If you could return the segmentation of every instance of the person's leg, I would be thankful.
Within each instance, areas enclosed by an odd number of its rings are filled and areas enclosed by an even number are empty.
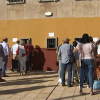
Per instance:
[[[0,82],[2,79],[2,69],[0,69]]]
[[[23,71],[23,62],[22,57],[19,57],[20,69],[20,75]]]
[[[59,71],[58,69],[59,78],[58,82],[61,82],[61,70],[62,66],[61,68],[62,64],[62,62],[63,61],[59,60]]]
[[[32,56],[31,54],[29,64],[29,69],[30,67],[29,71],[32,71]]]
[[[72,64],[68,63],[70,64],[67,64],[68,70],[68,86],[71,86],[72,72]]]
[[[87,61],[88,65],[88,70],[89,68],[88,74],[89,82],[90,90],[91,88],[90,92],[93,92],[93,75],[94,67],[94,63],[93,59],[91,59]]]
[[[24,56],[23,59],[23,65],[24,71],[26,74],[26,56]]]
[[[67,65],[68,64],[63,64],[62,62],[62,67],[61,74],[62,78],[61,76],[62,80],[62,85],[65,85],[65,73]]]
[[[85,73],[86,64],[85,63],[85,59],[81,61],[80,74],[80,94],[82,94],[82,90],[84,81]]]
[[[6,71],[5,73],[8,61],[8,56],[5,56],[5,62],[2,64],[4,64],[2,68],[2,76],[6,76]]]
[[[75,68],[75,64],[73,64],[72,71],[72,83],[74,83],[74,76]]]

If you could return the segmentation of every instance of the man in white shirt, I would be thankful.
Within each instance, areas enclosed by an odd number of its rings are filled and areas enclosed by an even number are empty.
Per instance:
[[[16,52],[18,48],[20,41],[18,40],[17,39],[16,44],[13,45],[11,49],[11,51],[13,54],[13,59],[16,59]]]
[[[5,71],[7,66],[8,60],[9,55],[10,56],[9,46],[7,42],[8,42],[8,38],[4,38],[2,43],[0,44],[3,46],[4,56],[5,54],[5,59],[2,70],[2,75],[3,77],[7,77],[7,76]]]

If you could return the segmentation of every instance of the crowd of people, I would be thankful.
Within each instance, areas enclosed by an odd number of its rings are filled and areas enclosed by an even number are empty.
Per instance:
[[[15,65],[13,66],[12,67],[13,70],[13,67],[19,64],[20,65],[19,67],[17,66],[18,71],[19,69],[20,75],[23,75],[25,72],[25,75],[28,70],[31,71],[32,69],[32,57],[34,54],[34,49],[33,45],[32,45],[30,40],[27,40],[27,44],[26,45],[24,41],[20,41],[18,40],[17,39],[16,44],[13,45],[11,49],[11,51],[13,55],[12,61],[12,65]],[[8,77],[8,75],[6,75],[6,71],[8,60],[10,56],[10,49],[8,43],[8,39],[6,38],[4,38],[2,42],[0,44],[0,82],[6,81],[1,77]],[[27,71],[26,67],[26,63],[28,61],[29,68]]]
[[[64,41],[63,39],[61,45],[58,46],[56,51],[57,55],[57,60],[59,63],[59,68],[58,72],[59,74],[59,78],[58,82],[59,82],[63,85],[61,86],[66,86],[65,82],[65,78],[66,68],[68,68],[68,83],[67,81],[68,87],[72,87],[74,85],[71,83],[77,82],[79,83],[80,81],[80,91],[79,91],[82,96],[83,92],[83,85],[86,80],[87,84],[87,85],[90,89],[90,93],[92,96],[93,92],[94,74],[95,65],[95,61],[96,57],[100,57],[100,40],[93,42],[93,38],[87,34],[85,33],[80,40],[75,39],[72,45],[69,44],[70,40],[69,38],[65,38]],[[17,43],[13,45],[11,49],[13,56],[12,62],[16,61],[16,60],[18,61],[20,66],[18,67],[20,74],[21,75],[26,74],[27,70],[26,66],[26,62],[29,61],[29,70],[32,70],[32,58],[34,55],[34,49],[33,45],[32,45],[30,40],[27,40],[27,44],[24,43],[24,41],[19,41],[19,40],[15,42]],[[2,42],[0,44],[0,82],[5,81],[2,77],[8,77],[6,74],[6,69],[8,60],[10,56],[10,51],[8,43],[8,39],[6,38],[4,38]],[[13,66],[12,67],[13,69]]]
[[[93,38],[86,33],[85,33],[80,40],[80,41],[76,39],[75,39],[72,45],[69,44],[70,39],[69,38],[65,38],[62,42],[62,44],[57,47],[57,59],[59,63],[59,69],[58,74],[59,72],[59,78],[58,82],[59,82],[63,85],[61,86],[66,86],[65,81],[65,77],[66,69],[67,67],[68,75],[68,79],[67,81],[68,87],[72,87],[74,82],[78,82],[79,83],[80,81],[80,86],[79,84],[80,90],[80,95],[84,94],[83,93],[83,88],[82,90],[84,82],[88,83],[87,84],[87,87],[91,88],[90,89],[90,93],[92,96],[93,92],[94,75],[95,65],[95,61],[97,57],[100,57],[100,41],[99,39],[95,42],[97,43],[93,42]]]

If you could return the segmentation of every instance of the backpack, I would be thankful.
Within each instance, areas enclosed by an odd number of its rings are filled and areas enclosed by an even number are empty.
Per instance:
[[[24,46],[19,46],[19,50],[18,55],[20,57],[23,55],[21,54],[26,54],[26,51]]]

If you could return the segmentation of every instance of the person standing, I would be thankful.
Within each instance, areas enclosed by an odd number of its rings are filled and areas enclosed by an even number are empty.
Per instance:
[[[88,71],[88,76],[90,89],[90,93],[92,96],[93,92],[93,79],[94,65],[94,55],[93,57],[94,53],[94,48],[93,43],[90,43],[89,39],[89,35],[87,34],[83,34],[81,43],[77,45],[77,46],[73,51],[73,52],[77,52],[79,49],[81,60],[80,75],[80,95],[84,94],[83,93],[83,89],[82,91],[85,76]]]
[[[62,65],[61,67],[62,62],[61,57],[58,56],[59,48],[61,48],[61,47],[63,43],[62,44],[58,46],[56,50],[57,56],[58,65],[59,69],[58,70],[59,78],[58,82],[62,83],[60,82],[62,82],[61,75],[61,69]]]
[[[11,51],[13,54],[13,59],[16,59],[16,55],[17,57],[16,52],[17,51],[20,41],[18,40],[15,42],[17,43],[12,46]]]
[[[65,73],[67,66],[68,68],[68,87],[72,87],[71,83],[72,75],[72,63],[69,62],[70,57],[71,53],[74,53],[72,52],[73,48],[69,43],[70,39],[68,38],[66,38],[62,41],[64,41],[64,43],[60,48],[58,54],[59,58],[60,56],[62,60],[62,67],[61,71],[62,81],[62,86],[65,86]]]
[[[80,65],[79,67],[79,52],[78,51],[74,53],[75,61],[75,63],[73,63],[73,69],[72,67],[73,70],[72,81],[74,84],[74,80],[79,83],[78,77],[79,69]],[[78,43],[75,41],[73,42],[73,46],[75,49]]]
[[[10,56],[9,46],[8,43],[8,38],[4,38],[2,43],[0,44],[3,46],[4,56],[5,54],[5,59],[4,64],[2,70],[2,75],[3,77],[7,77],[6,72],[5,72],[7,67],[8,59]]]
[[[2,82],[6,80],[2,79],[2,71],[4,58],[5,57],[4,54],[3,47],[0,43],[0,82]]]
[[[16,53],[17,54],[20,65],[20,75],[23,75],[23,71],[26,75],[26,50],[24,45],[25,45],[24,41],[21,41],[21,44],[19,45],[17,50]]]
[[[28,62],[29,60],[29,71],[32,71],[32,58],[34,54],[34,46],[32,45],[30,40],[27,40],[27,44],[25,45],[26,53],[26,58]]]
[[[18,57],[16,53],[18,47],[20,42],[18,39],[16,42],[17,43],[13,45],[11,49],[12,55],[13,53],[12,65],[12,69],[10,70],[14,71],[14,69],[17,69],[17,72],[20,70],[19,65]]]

